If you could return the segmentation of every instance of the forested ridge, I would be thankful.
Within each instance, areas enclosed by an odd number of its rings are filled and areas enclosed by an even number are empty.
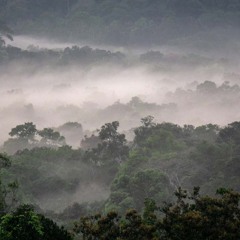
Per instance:
[[[0,178],[0,240],[240,240],[240,115],[239,111],[240,93],[239,31],[240,21],[240,1],[235,0],[15,0],[0,0]]]
[[[45,0],[32,1],[28,0],[14,1],[0,0],[0,18],[9,23],[16,33],[27,34],[35,34],[41,36],[47,36],[69,40],[78,40],[105,44],[128,45],[157,45],[166,43],[178,39],[190,37],[199,34],[200,39],[210,31],[214,32],[220,30],[221,32],[225,31],[226,35],[230,34],[229,30],[233,29],[232,33],[237,34],[240,21],[239,13],[240,9],[239,1],[225,0],[188,0],[184,1],[178,0],[123,0],[119,1],[99,0],[93,0],[89,1],[83,0],[55,0],[50,2]],[[217,37],[217,32],[215,40],[221,41]]]
[[[30,149],[21,150],[10,157],[11,166],[7,163],[9,157],[2,155],[3,164],[1,169],[2,189],[6,189],[2,196],[2,211],[13,212],[2,215],[0,227],[2,234],[13,234],[15,230],[7,227],[8,221],[19,221],[19,215],[23,210],[25,218],[29,213],[37,222],[32,223],[39,238],[33,239],[44,239],[41,234],[59,234],[63,237],[55,239],[68,239],[66,233],[53,225],[55,233],[44,230],[45,218],[40,214],[45,214],[56,221],[65,224],[82,219],[75,227],[68,225],[69,230],[85,239],[178,239],[180,233],[182,239],[191,239],[195,236],[199,239],[220,239],[224,235],[224,239],[238,239],[239,235],[239,193],[239,146],[240,122],[234,122],[223,128],[212,124],[196,127],[189,125],[181,127],[175,124],[167,123],[156,123],[153,117],[149,116],[141,120],[142,125],[134,129],[134,140],[130,142],[126,140],[125,135],[118,132],[119,122],[108,123],[102,126],[95,135],[85,137],[82,141],[82,149],[75,150],[68,146],[59,146],[56,141],[63,143],[59,133],[49,129],[39,130],[31,123],[27,123],[14,127],[10,133],[15,142]],[[83,196],[88,194],[86,190],[96,185],[94,197],[89,202],[76,203],[73,196],[82,192]],[[45,211],[41,210],[40,205],[46,209],[54,205],[57,212]],[[39,213],[35,213],[32,207],[25,205],[17,207],[23,203],[31,203]],[[107,213],[107,216],[93,215],[99,212]],[[217,189],[220,197],[212,198]],[[97,190],[106,191],[106,195],[102,196]],[[42,140],[35,139],[38,133],[42,136]],[[218,224],[228,224],[220,230]],[[199,190],[196,186],[201,186],[201,195]],[[206,225],[211,224],[206,232]],[[20,223],[25,225],[25,219]],[[14,239],[9,235],[7,239]],[[193,195],[189,194],[194,190]],[[173,201],[177,202],[171,205]]]

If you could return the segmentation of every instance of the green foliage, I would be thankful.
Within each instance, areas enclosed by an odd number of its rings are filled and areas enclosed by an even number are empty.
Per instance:
[[[14,128],[13,128],[9,134],[10,136],[20,138],[28,139],[33,140],[37,131],[36,126],[31,122],[27,122],[27,123],[20,125],[18,125]]]
[[[64,228],[65,227],[59,227],[54,221],[50,219],[45,217],[44,215],[40,214],[38,214],[38,216],[40,220],[43,230],[43,235],[41,239],[48,240],[54,240],[52,239],[61,240],[71,240],[73,239],[70,233],[67,232]]]
[[[135,210],[128,210],[125,215],[121,216],[114,212],[109,212],[105,217],[99,214],[82,218],[75,226],[75,232],[81,235],[85,239],[101,239],[138,240],[142,239],[151,240],[175,240],[184,239],[188,240],[197,239],[202,240],[229,239],[239,239],[240,235],[239,231],[240,223],[240,212],[239,205],[240,197],[239,193],[219,188],[217,197],[199,196],[199,188],[195,188],[192,194],[179,188],[176,194],[176,202],[172,204],[166,203],[164,207],[157,207],[155,201],[148,199],[145,202],[145,207],[142,215]]]
[[[87,144],[91,143],[94,146],[96,146],[96,142],[98,144],[97,147],[90,149],[87,150],[85,155],[84,157],[86,161],[90,161],[93,162],[98,165],[113,164],[118,164],[120,163],[128,158],[129,151],[129,147],[127,146],[127,142],[124,134],[120,134],[117,130],[119,126],[119,122],[116,121],[111,123],[107,123],[101,127],[101,130],[99,130],[99,134],[97,139],[95,136],[93,136],[89,138],[85,138],[85,140],[83,140],[83,147],[85,142]]]
[[[18,187],[18,185],[17,181],[10,182],[7,187],[2,183],[1,174],[3,169],[9,168],[11,165],[10,157],[5,154],[0,153],[0,217],[5,211],[6,213],[7,208],[15,207],[13,205],[13,203],[16,201],[15,196],[15,191]],[[7,198],[11,200],[11,203],[7,202]],[[12,194],[12,196],[10,198],[9,195],[10,191]]]
[[[212,240],[215,239],[238,239],[240,235],[238,230],[240,225],[240,213],[239,204],[240,196],[238,193],[231,191],[218,191],[219,196],[216,198],[212,198],[208,196],[201,197],[198,193],[199,189],[195,189],[193,195],[189,195],[180,189],[177,193],[178,199],[176,205],[169,205],[162,209],[162,210],[165,215],[161,224],[164,231],[165,239],[169,239],[173,240],[178,239],[197,239],[201,240],[208,239]]]
[[[9,167],[11,166],[11,163],[9,157],[5,154],[0,153],[0,171],[2,168]]]
[[[138,171],[134,174],[130,176],[125,175],[121,175],[115,178],[112,184],[111,189],[112,191],[110,195],[109,201],[107,204],[107,209],[111,209],[110,205],[114,210],[118,206],[117,210],[121,210],[121,212],[126,211],[130,206],[139,210],[142,209],[145,199],[151,198],[159,202],[163,201],[168,199],[171,188],[170,184],[167,177],[161,172],[157,170],[149,169],[145,169],[147,170]],[[129,205],[126,204],[127,201]]]
[[[164,199],[161,199],[161,195],[165,196],[168,195],[168,189],[170,189],[169,183],[168,180],[164,174],[159,171],[150,169],[148,169],[144,171],[140,171],[135,174],[131,180],[130,185],[130,189],[132,197],[134,198],[136,202],[136,206],[139,208],[146,198],[151,198],[155,199],[159,201]]]
[[[188,190],[199,184],[204,194],[214,194],[215,189],[219,187],[232,188],[239,191],[240,172],[239,163],[238,122],[232,123],[225,127],[221,127],[211,124],[195,127],[190,125],[180,126],[169,123],[155,123],[153,117],[149,116],[142,119],[142,125],[134,130],[136,136],[131,144],[126,141],[125,135],[118,132],[119,122],[106,123],[100,128],[98,136],[87,137],[82,141],[86,148],[75,150],[68,146],[53,148],[36,148],[17,152],[12,158],[12,168],[2,170],[2,186],[7,186],[9,182],[17,181],[19,185],[17,197],[21,196],[19,202],[27,202],[40,203],[62,213],[58,215],[51,215],[55,218],[64,221],[77,218],[77,213],[81,216],[92,212],[101,210],[108,211],[115,210],[122,214],[130,207],[142,211],[145,199],[150,198],[160,203],[172,199],[171,192],[181,186]],[[87,194],[92,185],[107,192],[103,197],[96,194],[94,201],[99,199],[99,203],[77,203],[67,207],[66,202],[72,202],[72,197],[79,194],[86,189]],[[43,138],[54,139],[55,130],[45,129]],[[8,194],[16,199],[16,192],[13,184]],[[131,104],[135,106],[142,103],[137,99],[133,99]],[[5,195],[7,187],[2,187],[2,200]],[[56,203],[54,197],[59,198]],[[63,204],[66,209],[62,209]]]
[[[182,129],[180,126],[168,123],[157,124],[153,122],[153,117],[148,117],[142,120],[143,125],[135,129],[135,133],[134,144],[130,152],[128,161],[121,166],[112,184],[110,197],[107,203],[107,209],[116,209],[121,212],[126,209],[125,201],[126,199],[133,208],[141,209],[145,198],[152,198],[158,201],[169,200],[171,190],[180,186],[190,189],[195,185],[200,185],[205,193],[213,194],[214,190],[219,186],[230,187],[239,190],[238,184],[239,178],[237,163],[239,159],[237,151],[237,144],[233,146],[233,141],[226,143],[219,140],[220,133],[228,129],[228,127],[220,129],[217,125],[209,124],[202,126],[196,128],[192,126],[184,126]],[[235,136],[235,130],[232,135]],[[230,179],[235,179],[234,182]]]
[[[85,136],[83,140],[81,142],[81,148],[86,151],[88,150],[95,149],[99,146],[97,145],[101,143],[101,140],[98,136],[92,135],[89,137]]]
[[[121,45],[138,44],[142,44],[152,45],[165,43],[171,40],[195,35],[202,32],[207,33],[215,28],[220,27],[224,29],[228,29],[232,27],[237,27],[239,23],[239,16],[240,6],[238,2],[229,0],[223,2],[219,1],[193,0],[187,0],[183,2],[178,0],[164,0],[160,1],[152,0],[131,0],[113,1],[105,0],[97,1],[67,0],[51,1],[51,3],[44,0],[38,2],[26,0],[19,1],[13,0],[11,2],[2,0],[0,3],[0,13],[5,21],[9,22],[18,32],[48,35],[69,40],[69,36],[74,39],[80,39],[83,41],[96,41],[99,43],[108,43]]]
[[[115,122],[104,124],[106,125],[102,126],[100,131],[99,132],[99,138],[103,141],[100,145],[104,152],[105,150],[107,155],[108,155],[115,160],[120,161],[124,160],[127,158],[129,149],[128,150],[127,142],[125,138],[125,135],[123,134],[118,133],[117,130],[119,126],[119,122],[115,121]]]
[[[227,143],[239,145],[240,143],[240,122],[234,122],[230,124],[219,132],[219,141],[222,141]]]
[[[176,140],[182,136],[182,129],[178,126],[174,124],[168,123],[157,124],[153,122],[154,117],[153,119],[152,115],[142,119],[141,121],[143,125],[135,129],[135,135],[134,144],[139,147],[147,147],[147,148],[152,150],[157,149],[160,151],[167,151],[165,152],[173,151],[178,148]]]
[[[54,239],[63,240],[70,240],[72,239],[70,235],[67,231],[62,228],[58,227],[53,221],[47,218],[42,215],[35,213],[32,207],[28,205],[24,205],[19,207],[16,211],[7,214],[0,218],[0,239],[11,240],[17,239],[22,240],[30,239],[28,240],[50,240]]]
[[[11,214],[7,214],[1,218],[0,225],[0,238],[8,240],[19,239],[26,240],[24,239],[35,240],[40,239],[43,235],[43,231],[40,220],[31,207],[27,206],[25,206],[18,208],[15,212]]]
[[[45,128],[42,130],[37,130],[36,126],[31,122],[26,123],[21,125],[17,125],[14,129],[13,127],[9,135],[14,138],[11,138],[4,142],[4,147],[3,149],[7,152],[11,154],[15,153],[20,150],[29,149],[31,149],[37,147],[50,147],[55,148],[63,146],[66,144],[65,139],[65,137],[60,135],[60,133],[50,128]],[[36,139],[37,136],[42,138],[39,140]]]
[[[38,131],[38,135],[42,137],[41,142],[45,144],[54,145],[58,146],[59,144],[60,146],[65,144],[65,138],[62,136],[61,136],[59,132],[57,132],[50,128],[45,128],[42,130]]]
[[[98,166],[90,162],[85,162],[84,157],[85,153],[81,149],[75,150],[68,146],[56,148],[36,148],[28,150],[19,151],[16,155],[12,156],[12,167],[2,172],[2,177],[4,184],[18,180],[19,184],[18,194],[18,200],[22,203],[28,203],[41,204],[41,206],[57,211],[62,211],[64,207],[67,207],[67,204],[78,198],[81,191],[86,192],[88,197],[91,197],[91,192],[95,197],[100,196],[97,200],[101,201],[108,191],[110,184],[116,173],[117,165],[111,164],[102,166]],[[97,193],[92,189],[93,185],[100,189]],[[54,201],[56,197],[59,201]]]

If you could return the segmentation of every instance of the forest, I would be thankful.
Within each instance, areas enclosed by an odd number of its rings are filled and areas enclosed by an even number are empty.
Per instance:
[[[18,151],[8,159],[6,155],[1,155],[3,162],[1,169],[2,203],[2,212],[8,212],[23,202],[31,203],[38,211],[59,223],[65,224],[70,231],[86,239],[176,239],[177,231],[181,231],[182,239],[191,239],[196,235],[200,239],[206,239],[205,226],[220,214],[224,225],[226,220],[230,226],[226,233],[226,239],[238,239],[240,233],[236,230],[236,236],[232,237],[232,228],[239,228],[239,174],[239,148],[240,122],[233,122],[222,128],[217,125],[211,124],[195,127],[191,125],[180,126],[175,124],[167,123],[156,123],[151,115],[141,119],[141,125],[134,129],[134,137],[133,141],[127,141],[125,135],[118,132],[119,122],[105,123],[95,134],[83,138],[80,149],[73,149],[64,142],[64,138],[59,132],[49,129],[38,130],[33,123],[27,123],[14,127],[9,134],[11,138],[4,145],[12,144],[23,149]],[[32,206],[19,206],[12,215],[3,215],[2,222],[4,232],[5,221],[19,221],[21,211],[41,219],[39,225],[44,228],[45,217],[34,212]],[[221,239],[222,232],[213,229],[218,226],[214,226],[210,231],[214,239]],[[67,233],[53,225],[54,231],[62,236]],[[76,132],[77,123],[68,123],[70,129]],[[193,226],[190,231],[186,225],[189,221]],[[214,198],[208,196],[214,196],[216,189],[220,197]],[[201,196],[199,190],[195,186],[201,186]],[[10,229],[11,234],[18,230]],[[102,211],[106,216],[98,215]],[[82,204],[76,201],[81,199]],[[65,237],[56,239],[69,239]]]
[[[4,21],[8,22],[16,32],[23,34],[30,33],[41,35],[46,34],[53,37],[68,40],[75,40],[80,38],[83,41],[105,44],[120,45],[155,45],[164,44],[170,41],[175,42],[185,38],[197,36],[200,42],[199,44],[207,45],[209,40],[221,42],[221,39],[211,37],[210,31],[225,33],[227,35],[232,33],[236,35],[239,34],[238,28],[240,21],[239,13],[240,7],[239,1],[229,0],[160,0],[123,0],[119,1],[99,0],[52,0],[50,3],[46,0],[0,0],[0,14]],[[201,43],[200,38],[204,38]]]
[[[240,2],[233,0],[61,0],[0,0],[0,224],[0,239],[7,240],[226,240],[240,240],[240,114],[239,110],[240,94],[239,28],[240,20]]]

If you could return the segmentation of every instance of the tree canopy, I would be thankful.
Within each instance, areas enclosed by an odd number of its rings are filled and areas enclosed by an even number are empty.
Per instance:
[[[119,1],[97,0],[88,1],[78,0],[59,0],[45,1],[23,0],[19,1],[15,0],[9,1],[2,0],[0,3],[0,13],[5,21],[10,23],[17,32],[27,33],[31,33],[61,37],[66,39],[66,36],[87,41],[125,45],[132,44],[160,44],[165,43],[171,40],[203,33],[208,34],[208,31],[223,28],[227,30],[234,27],[236,31],[240,21],[239,17],[240,5],[238,1],[226,0],[225,1],[205,0],[163,0],[159,1],[155,0],[123,0]]]
[[[239,205],[240,197],[239,193],[222,189],[218,189],[216,197],[202,196],[199,195],[199,188],[194,188],[192,195],[179,188],[176,193],[176,199],[175,203],[168,203],[163,207],[157,207],[156,203],[150,199],[146,199],[143,215],[135,210],[129,210],[126,214],[122,216],[115,212],[110,212],[105,215],[97,215],[84,217],[75,225],[75,232],[81,235],[85,239],[114,239],[137,240],[143,239],[148,240],[176,240],[183,239],[190,240],[194,239],[205,240],[228,239],[226,240],[238,239],[240,235],[239,229],[240,225],[240,212]]]

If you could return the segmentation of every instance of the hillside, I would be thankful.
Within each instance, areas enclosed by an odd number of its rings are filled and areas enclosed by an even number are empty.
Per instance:
[[[0,15],[3,20],[9,23],[17,34],[31,34],[56,38],[60,38],[63,40],[75,40],[89,42],[94,42],[100,44],[125,45],[144,45],[148,46],[165,44],[171,42],[186,41],[189,37],[192,41],[198,39],[204,42],[199,45],[203,44],[207,45],[206,38],[213,43],[220,42],[219,33],[225,39],[230,33],[232,37],[239,35],[240,13],[240,5],[239,1],[225,0],[188,0],[184,1],[180,0],[129,0],[113,1],[105,0],[51,0],[50,2],[46,0],[10,0],[12,1],[0,0]]]

